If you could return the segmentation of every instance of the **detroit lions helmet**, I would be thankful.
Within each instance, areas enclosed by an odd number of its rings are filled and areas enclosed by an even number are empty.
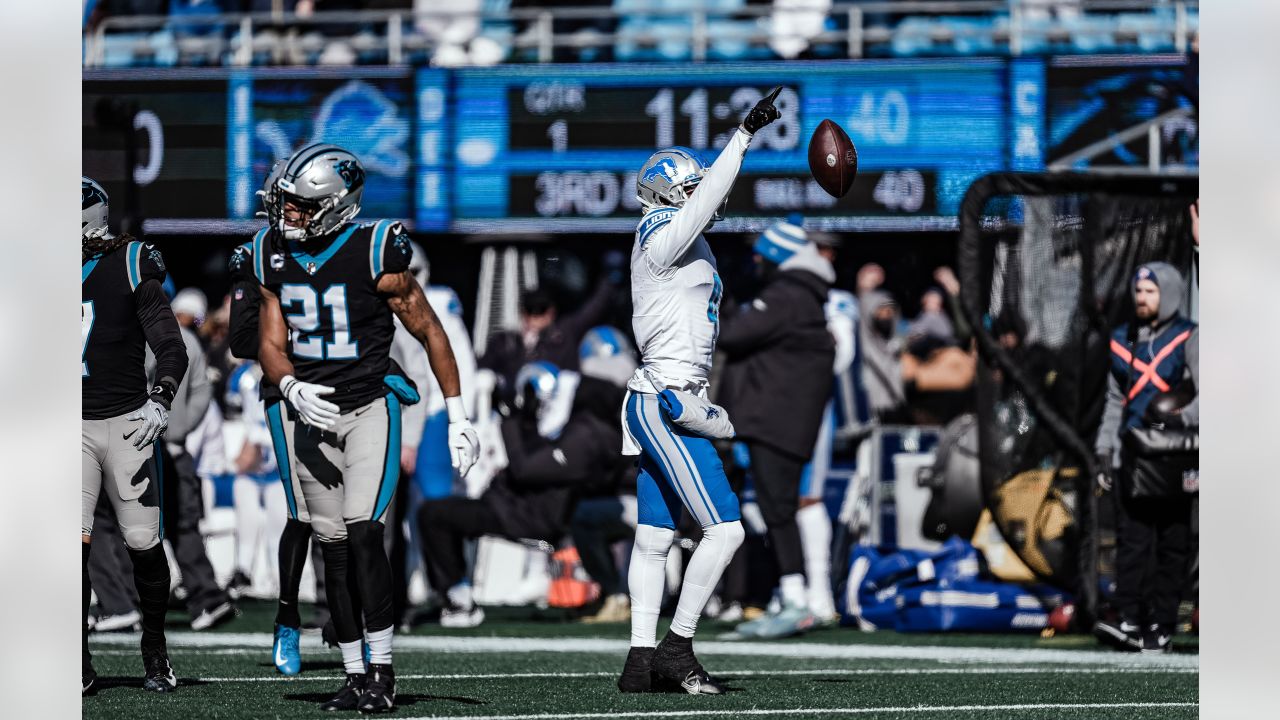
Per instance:
[[[545,408],[555,394],[559,379],[559,369],[555,364],[545,361],[536,361],[524,365],[518,372],[515,384],[516,393],[514,399],[514,404],[517,409],[522,409],[526,401],[526,393],[530,394],[536,401],[540,408]]]
[[[268,180],[272,188],[263,190],[263,201],[268,207],[268,218],[287,240],[303,240],[330,234],[359,214],[365,181],[365,172],[356,155],[333,144],[315,143],[295,152],[278,170],[274,167]],[[285,221],[284,208],[287,203],[303,210],[302,227],[294,227]]]
[[[109,208],[108,197],[104,189],[95,181],[87,177],[82,176],[82,242],[105,236],[108,231],[108,212]]]
[[[636,177],[637,198],[646,212],[652,208],[664,206],[679,207],[683,206],[707,172],[708,167],[698,154],[689,148],[676,146],[658,151],[647,160]],[[722,212],[718,211],[713,219],[717,221],[723,219]]]

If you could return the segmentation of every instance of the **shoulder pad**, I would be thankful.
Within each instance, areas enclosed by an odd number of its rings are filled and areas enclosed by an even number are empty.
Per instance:
[[[637,239],[643,248],[654,232],[668,223],[677,211],[677,208],[669,207],[659,207],[648,211],[641,220],[636,232]]]
[[[154,245],[135,240],[128,243],[126,250],[126,266],[131,288],[135,290],[145,281],[151,278],[163,283],[166,272],[163,258],[159,250]]]
[[[372,225],[369,257],[371,275],[375,280],[384,273],[399,273],[407,270],[412,256],[412,249],[409,243],[409,238],[401,222],[393,220],[379,220]]]

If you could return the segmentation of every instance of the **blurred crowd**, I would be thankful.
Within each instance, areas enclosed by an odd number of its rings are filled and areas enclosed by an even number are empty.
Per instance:
[[[552,585],[552,604],[577,607],[592,621],[623,621],[628,615],[625,563],[637,516],[634,459],[623,456],[620,415],[626,384],[639,362],[629,328],[602,325],[604,318],[631,314],[615,302],[627,283],[622,253],[606,254],[597,284],[575,308],[562,308],[545,288],[522,293],[518,326],[492,334],[477,358],[456,292],[431,282],[427,258],[419,246],[411,268],[450,338],[461,373],[463,397],[481,437],[482,457],[466,478],[456,477],[447,452],[445,407],[423,347],[399,327],[393,357],[423,392],[424,402],[403,408],[400,484],[388,518],[387,549],[398,572],[397,614],[407,624],[423,617],[424,606],[445,608],[438,620],[461,627],[483,622],[483,611],[471,597],[472,539],[495,536],[554,557],[552,566],[570,570]],[[958,307],[959,284],[949,268],[939,268],[915,318],[906,321],[879,264],[860,268],[853,292],[833,287],[840,237],[805,231],[795,216],[761,234],[753,249],[757,277],[751,288],[725,288],[720,349],[726,356],[711,397],[731,410],[742,441],[719,448],[737,483],[750,486],[750,466],[781,461],[816,477],[806,497],[776,497],[757,483],[757,497],[769,536],[799,518],[822,516],[825,546],[807,574],[829,575],[830,520],[821,502],[821,482],[835,450],[849,457],[874,425],[904,423],[943,424],[970,407],[976,355]],[[234,359],[229,347],[230,294],[213,304],[198,288],[169,289],[171,305],[187,343],[191,369],[177,397],[165,444],[165,536],[181,576],[172,598],[189,612],[193,629],[212,628],[234,615],[237,597],[273,597],[275,559],[289,510],[258,388],[262,372],[255,362]],[[97,630],[128,629],[139,621],[122,543],[99,540],[90,569],[98,599]],[[746,578],[770,573],[768,557],[743,553],[716,604],[726,619],[739,618],[750,601]],[[767,406],[754,398],[783,397],[760,388],[761,377],[816,377],[810,402],[752,413]],[[781,329],[764,327],[757,311],[767,299],[788,315],[810,312],[809,337],[796,342]],[[752,442],[752,437],[784,437],[769,427],[776,424],[823,426],[817,448],[782,441]],[[208,559],[209,538],[220,533],[234,536],[234,565]],[[835,613],[829,582],[810,583],[814,613],[828,619]],[[325,624],[323,572],[313,572],[317,610],[316,625]],[[109,537],[115,526],[104,504],[94,534]],[[234,508],[233,525],[211,521],[215,508]],[[695,543],[699,527],[691,522],[681,530]],[[796,254],[785,242],[799,243],[807,252]],[[312,544],[312,568],[323,562]]]

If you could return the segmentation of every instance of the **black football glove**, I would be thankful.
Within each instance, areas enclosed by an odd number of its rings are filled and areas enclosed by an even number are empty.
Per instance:
[[[1097,474],[1096,479],[1097,486],[1104,491],[1108,491],[1112,490],[1114,483],[1112,467],[1112,453],[1108,452],[1099,452],[1096,457],[1096,470]]]
[[[742,122],[742,127],[748,134],[753,135],[758,131],[780,117],[780,113],[773,104],[783,86],[777,86],[766,96],[759,101],[748,113]]]

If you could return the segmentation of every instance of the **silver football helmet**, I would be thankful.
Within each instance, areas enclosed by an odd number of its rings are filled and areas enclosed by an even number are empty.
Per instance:
[[[108,231],[108,216],[109,206],[108,197],[104,189],[95,181],[87,177],[82,176],[82,242],[105,236]]]
[[[286,239],[298,241],[326,235],[338,229],[358,214],[365,181],[365,171],[354,154],[333,144],[317,143],[298,150],[282,165],[274,168],[268,178],[269,188],[264,188],[263,199],[269,219]],[[286,204],[300,210],[299,217],[290,224],[285,217]]]
[[[677,146],[658,151],[647,160],[636,177],[637,198],[646,212],[652,208],[664,206],[681,207],[690,197],[708,170],[708,166],[694,150]],[[723,205],[712,220],[717,221],[723,219]]]

